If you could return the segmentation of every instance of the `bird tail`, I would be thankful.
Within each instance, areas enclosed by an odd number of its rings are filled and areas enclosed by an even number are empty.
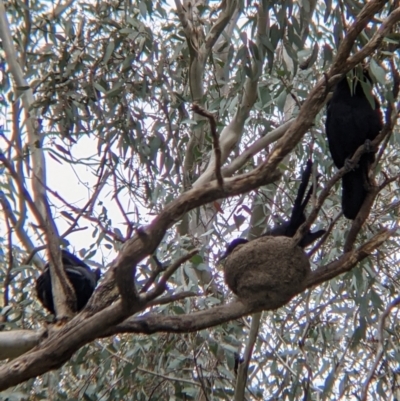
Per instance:
[[[321,237],[326,233],[326,230],[319,230],[315,232],[308,231],[310,232],[307,232],[299,243],[300,247],[304,248],[308,246]]]
[[[368,166],[369,164],[367,159],[361,158],[357,168],[345,174],[342,178],[342,209],[345,217],[351,220],[354,220],[359,212],[363,204],[368,193]]]
[[[299,187],[298,193],[295,201],[294,206],[291,217],[289,230],[292,236],[294,236],[299,227],[306,221],[305,214],[305,210],[313,192],[313,185],[311,185],[306,195],[306,189],[308,185],[311,175],[312,169],[312,161],[308,160],[305,170],[303,171],[301,183]],[[323,235],[325,234],[326,230],[321,230],[314,232],[309,231],[303,235],[303,237],[299,243],[300,246],[304,248],[308,246]],[[318,180],[318,175],[316,178],[316,183]]]
[[[308,159],[305,170],[303,171],[301,181],[292,211],[289,226],[288,228],[290,232],[288,236],[293,236],[299,227],[303,224],[305,220],[304,211],[306,207],[312,193],[313,188],[311,186],[304,200],[303,200],[308,184],[311,175],[312,169],[312,161]]]

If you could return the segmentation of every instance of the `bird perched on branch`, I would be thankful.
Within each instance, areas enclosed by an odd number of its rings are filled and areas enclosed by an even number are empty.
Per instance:
[[[375,139],[383,126],[379,100],[372,93],[371,81],[367,72],[363,71],[362,76],[358,77],[352,73],[348,80],[345,76],[337,85],[327,106],[326,131],[330,151],[335,165],[339,168],[346,166],[349,170],[342,178],[342,209],[345,217],[349,219],[354,220],[360,210],[370,188],[370,183],[368,175],[370,166],[375,158],[374,152],[370,150],[362,155],[356,166],[346,165],[358,147]]]
[[[82,310],[85,306],[93,293],[98,281],[100,277],[100,270],[98,269],[94,271],[80,259],[66,250],[61,250],[63,266],[67,276],[73,287],[76,295],[76,301],[77,311]],[[38,298],[42,304],[50,313],[55,314],[52,291],[49,264],[47,264],[42,274],[38,278],[36,282],[36,290]]]
[[[293,237],[296,233],[299,227],[306,221],[305,210],[313,191],[313,184],[309,189],[304,199],[304,197],[310,178],[312,170],[312,161],[308,160],[306,167],[303,171],[301,181],[291,214],[290,219],[274,227],[261,236],[280,236]],[[315,232],[307,231],[299,243],[302,248],[304,248],[311,244],[325,233],[325,230],[319,230]],[[241,238],[237,238],[228,245],[224,254],[221,259],[226,257],[239,245],[249,242],[248,240]]]

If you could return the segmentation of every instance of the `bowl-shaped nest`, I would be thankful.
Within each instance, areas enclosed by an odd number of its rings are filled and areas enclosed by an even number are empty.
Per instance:
[[[309,260],[301,247],[295,245],[292,238],[263,236],[247,243],[237,246],[228,257],[224,267],[225,281],[228,286],[242,301],[264,309],[275,309],[285,304],[295,295],[303,291],[305,280],[310,271]]]

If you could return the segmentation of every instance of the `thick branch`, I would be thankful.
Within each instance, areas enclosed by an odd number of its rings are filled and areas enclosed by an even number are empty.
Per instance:
[[[56,334],[44,342],[41,347],[3,366],[0,370],[0,391],[11,386],[60,366],[80,347],[96,338],[124,332],[141,333],[149,334],[161,331],[179,333],[196,331],[218,325],[223,323],[258,311],[238,301],[233,303],[186,315],[172,316],[162,316],[152,313],[122,321],[127,317],[119,301],[94,316],[89,317],[83,312],[68,323]],[[348,271],[371,253],[392,235],[393,231],[387,230],[376,235],[364,245],[357,249],[344,255],[336,261],[321,267],[312,273],[306,283],[306,287],[314,286]]]
[[[346,64],[351,64],[354,66],[361,62],[366,57],[371,54],[372,51],[377,48],[380,42],[371,43],[372,40],[378,36],[382,39],[388,31],[385,27],[387,25],[392,26],[397,20],[391,21],[394,11],[392,14],[381,26],[372,39],[363,49],[354,56],[349,59],[348,58],[354,43],[357,37],[367,25],[370,21],[374,14],[378,13],[385,5],[388,2],[384,0],[375,0],[366,4],[358,15],[355,21],[348,30],[347,33],[340,46],[336,57],[331,69],[331,74],[337,74],[341,72]]]
[[[306,286],[308,288],[322,283],[352,269],[356,264],[368,256],[388,239],[395,232],[391,230],[385,230],[377,234],[364,244],[355,250],[344,254],[336,260],[326,265],[319,268],[312,272],[307,281]]]
[[[0,369],[0,391],[14,385],[58,367],[68,360],[77,349],[98,337],[101,333],[110,332],[112,328],[130,316],[143,310],[147,306],[140,302],[134,303],[129,309],[119,301],[104,309],[103,294],[113,287],[113,276],[116,275],[119,282],[132,280],[134,276],[134,266],[146,256],[152,254],[162,239],[166,230],[181,218],[183,214],[197,207],[215,200],[243,193],[275,180],[280,175],[276,173],[265,175],[263,169],[257,169],[250,173],[226,181],[223,189],[215,181],[201,188],[188,191],[169,204],[152,223],[142,229],[131,239],[126,242],[119,256],[114,262],[106,279],[94,294],[86,310],[71,320],[57,333],[44,342],[41,347],[18,358]],[[220,319],[230,320],[231,313],[237,313],[229,308],[226,312],[223,307]],[[250,309],[242,305],[240,309],[243,314]],[[91,317],[96,311],[100,311]]]
[[[92,298],[91,307],[77,316],[65,325],[58,333],[53,335],[35,350],[3,366],[0,370],[0,390],[11,386],[60,366],[78,349],[85,344],[100,336],[111,335],[120,332],[140,332],[149,333],[159,331],[182,332],[194,331],[213,326],[257,311],[239,302],[188,315],[163,317],[159,315],[149,314],[127,320],[127,312],[119,301],[102,310],[105,306],[101,299],[105,288],[113,285],[113,274],[117,275],[119,280],[130,279],[134,272],[133,267],[145,257],[153,253],[162,239],[167,229],[180,219],[187,212],[214,200],[243,193],[272,182],[279,176],[276,169],[279,162],[291,151],[314,121],[315,116],[322,106],[326,96],[326,82],[322,79],[310,94],[300,112],[299,116],[282,139],[278,141],[268,160],[250,173],[226,180],[223,189],[215,182],[193,189],[183,194],[164,208],[160,215],[126,242],[119,256],[113,264],[109,275]],[[307,282],[308,287],[318,284],[349,270],[372,252],[391,235],[392,231],[385,231],[378,234],[361,247],[344,255],[338,260],[313,272]],[[379,1],[370,1],[361,12],[362,17],[353,24],[359,33],[366,25],[365,10],[369,11],[369,18],[382,7],[385,2]],[[337,73],[342,74],[353,67],[350,63],[342,64],[334,63]],[[335,83],[333,67],[328,76],[328,88]],[[134,310],[129,311],[130,314],[143,311],[144,306],[138,304]],[[338,51],[347,58],[353,42],[351,46]],[[369,54],[374,50],[372,46],[368,48]]]
[[[140,317],[132,318],[125,321],[104,334],[108,335],[127,332],[151,334],[157,332],[166,332],[183,333],[200,330],[218,325],[231,319],[236,319],[240,317],[257,311],[245,306],[240,302],[234,302],[227,305],[220,306],[207,310],[186,315],[162,317],[154,313],[149,313]],[[310,288],[333,278],[350,270],[359,262],[367,257],[393,234],[393,231],[388,230],[377,234],[362,246],[357,249],[345,254],[337,260],[326,265],[320,267],[311,273],[306,283],[306,287]]]

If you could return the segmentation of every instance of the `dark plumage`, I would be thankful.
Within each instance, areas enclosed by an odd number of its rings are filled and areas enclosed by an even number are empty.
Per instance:
[[[100,270],[93,271],[82,261],[74,255],[62,249],[62,261],[64,269],[69,280],[74,288],[77,300],[77,311],[82,310],[85,306],[93,293],[98,281],[100,277]],[[49,268],[49,264],[47,264],[42,274],[38,278],[36,282],[36,290],[38,298],[42,304],[50,313],[55,314],[51,284],[51,280]]]
[[[263,236],[280,236],[293,237],[301,225],[306,221],[305,210],[313,191],[313,187],[312,184],[305,198],[304,197],[312,171],[312,161],[308,160],[306,167],[302,174],[302,178],[293,207],[290,219],[282,223],[267,231]],[[309,230],[303,237],[299,244],[303,248],[308,246],[325,233],[325,230],[319,230],[313,233]]]
[[[379,101],[372,94],[368,74],[365,72],[362,78],[363,84],[354,76],[351,81],[352,89],[345,76],[337,85],[327,108],[326,131],[330,151],[336,167],[341,168],[346,164],[346,160],[350,159],[356,150],[368,140],[372,141],[379,133],[383,125]],[[375,157],[374,153],[370,152],[362,155],[357,165],[342,177],[342,209],[346,218],[353,220],[355,219],[367,195],[370,185],[368,174],[370,166]],[[362,87],[369,92],[369,97],[375,101],[375,108],[372,107]]]
[[[230,243],[229,243],[225,251],[225,252],[220,259],[221,260],[223,260],[225,258],[238,246],[250,242],[246,239],[242,238],[237,238]]]
[[[234,353],[234,371],[235,375],[237,375],[239,367],[240,364],[244,362],[244,358],[241,357],[239,353],[235,352]]]
[[[313,189],[312,184],[307,194],[305,198],[304,198],[311,174],[312,170],[312,162],[310,159],[307,163],[306,167],[302,174],[302,178],[289,220],[282,223],[269,230],[261,236],[280,236],[293,237],[296,233],[299,227],[306,221],[305,210],[311,196]],[[303,248],[311,244],[325,233],[325,230],[319,230],[313,233],[309,230],[298,244]],[[237,246],[248,242],[248,240],[241,238],[237,238],[228,245],[224,254],[221,258],[222,259],[226,258]]]

